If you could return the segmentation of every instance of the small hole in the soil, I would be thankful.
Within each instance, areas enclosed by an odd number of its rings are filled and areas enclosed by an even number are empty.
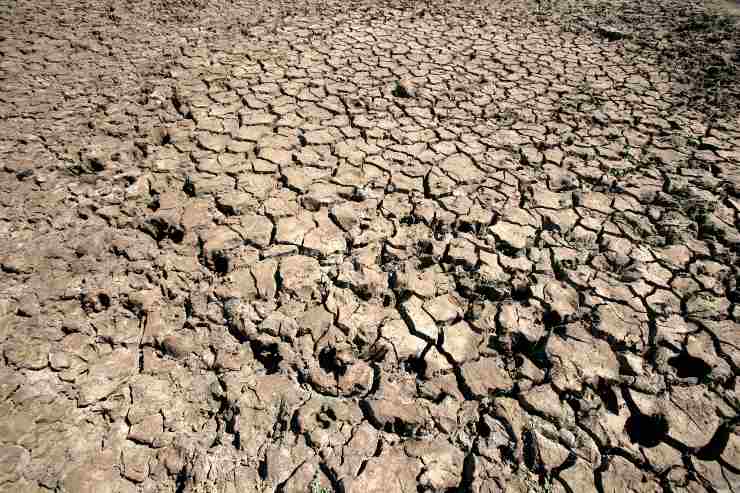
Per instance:
[[[413,428],[410,424],[403,421],[400,418],[396,417],[393,423],[388,422],[383,429],[387,432],[396,434],[400,436],[411,436],[413,433]]]
[[[496,250],[502,254],[509,257],[517,257],[519,252],[517,249],[512,247],[505,242],[497,241],[496,244]]]
[[[422,357],[411,357],[405,361],[403,365],[404,369],[410,373],[414,373],[418,375],[425,375],[427,365],[425,361]]]
[[[175,480],[175,493],[183,493],[187,484],[188,476],[188,472],[186,467],[183,467],[177,474]],[[265,476],[266,478],[266,473]]]
[[[487,423],[482,419],[479,419],[476,426],[478,435],[484,438],[488,438],[491,434],[491,430]]]
[[[552,231],[560,232],[561,230],[560,226],[547,220],[545,220],[542,227],[543,231],[547,231],[554,232]]]
[[[318,361],[321,368],[328,373],[340,376],[344,374],[346,370],[346,368],[338,362],[337,358],[336,349],[331,347],[326,347],[321,350],[318,357]]]
[[[483,284],[478,285],[476,291],[485,299],[491,301],[501,301],[504,297],[504,292],[492,284],[483,283]]]
[[[538,367],[543,370],[549,368],[550,362],[545,350],[546,342],[546,337],[536,342],[532,342],[522,337],[514,337],[511,349],[515,356],[518,354],[524,355]]]
[[[192,299],[189,297],[184,300],[184,306],[185,316],[186,320],[191,318],[193,314],[193,306]]]
[[[373,292],[368,289],[356,289],[355,293],[361,300],[366,301],[370,301],[373,297]]]
[[[105,309],[109,308],[111,303],[110,297],[106,294],[101,292],[98,296],[98,300],[101,306]]]
[[[282,358],[279,354],[277,343],[267,344],[257,341],[251,341],[250,346],[254,355],[256,360],[260,362],[264,367],[268,375],[269,374],[273,374],[277,372]]]
[[[533,295],[531,288],[527,285],[516,287],[512,290],[511,295],[513,300],[523,302],[529,300]]]
[[[572,397],[565,400],[566,404],[568,404],[577,416],[578,415],[579,415],[582,409],[581,400]]]
[[[536,461],[536,452],[531,432],[528,432],[523,435],[523,442],[524,462],[532,471],[535,467]]]
[[[215,271],[220,274],[224,274],[228,273],[229,269],[229,261],[228,257],[223,254],[219,252],[219,253],[215,255],[213,260],[214,266]]]
[[[684,351],[677,356],[668,359],[669,364],[676,369],[676,372],[679,378],[692,378],[705,379],[711,372],[711,367],[701,359],[692,356]]]
[[[606,410],[614,414],[618,414],[619,411],[618,400],[617,396],[613,389],[603,380],[601,380],[598,385],[596,391],[597,393],[604,403]]]
[[[627,420],[625,426],[625,431],[628,435],[632,443],[636,443],[647,448],[655,447],[665,439],[669,430],[669,426],[665,417],[661,415],[648,415],[637,413],[631,415]]]
[[[435,222],[433,226],[433,233],[435,240],[440,241],[444,240],[446,236],[449,232],[449,225],[441,222]]]
[[[177,228],[173,228],[170,232],[169,236],[172,241],[177,244],[179,244],[183,241],[184,237],[184,230]]]
[[[421,256],[420,258],[419,256],[418,266],[419,270],[424,270],[436,264],[436,263],[435,259],[431,256]]]
[[[195,186],[191,178],[190,177],[186,177],[182,189],[184,193],[190,197],[195,197],[196,193]]]
[[[475,234],[478,232],[476,224],[465,221],[460,221],[458,225],[458,231],[465,233],[471,233]]]
[[[105,167],[104,163],[98,158],[92,158],[90,162],[91,168],[93,171],[98,172],[102,171],[106,168]]]
[[[331,427],[332,423],[336,421],[337,417],[333,409],[329,408],[325,408],[319,413],[317,417],[317,421],[322,429],[327,429]]]
[[[432,242],[427,240],[419,240],[417,243],[417,250],[419,254],[422,254],[431,255],[433,252],[434,247]]]
[[[722,387],[728,390],[731,390],[735,388],[735,382],[736,376],[732,375],[734,376],[731,376],[723,382],[722,383]]]
[[[545,326],[548,330],[556,327],[561,324],[562,320],[559,314],[552,310],[548,310],[543,316],[543,322]]]
[[[290,428],[289,428],[293,433],[297,435],[300,434],[301,425],[300,422],[299,416],[299,412],[297,409],[293,414],[290,421]]]

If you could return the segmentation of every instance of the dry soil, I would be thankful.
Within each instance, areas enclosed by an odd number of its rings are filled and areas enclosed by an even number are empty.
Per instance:
[[[142,1],[2,0],[0,10],[0,491],[43,492],[537,492],[740,492],[740,291],[740,118],[732,110],[738,96],[736,30],[698,2],[552,3],[445,1]]]

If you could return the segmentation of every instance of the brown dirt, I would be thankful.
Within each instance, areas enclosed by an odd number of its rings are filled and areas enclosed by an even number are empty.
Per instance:
[[[602,3],[370,2],[134,1],[110,2],[5,2],[0,11],[0,490],[19,492],[517,492],[727,492],[740,490],[739,371],[740,365],[740,128],[735,25],[706,4],[683,2],[681,13],[670,13],[676,2],[622,2],[611,12]]]

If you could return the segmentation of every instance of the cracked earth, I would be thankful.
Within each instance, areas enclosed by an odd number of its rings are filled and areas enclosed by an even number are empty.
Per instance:
[[[716,116],[692,106],[676,71],[613,29],[573,31],[529,5],[446,2],[115,2],[1,2],[0,7],[0,355],[0,490],[19,492],[567,492],[740,492],[740,323],[740,117]]]

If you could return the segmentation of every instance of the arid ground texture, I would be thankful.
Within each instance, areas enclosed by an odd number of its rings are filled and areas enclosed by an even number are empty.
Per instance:
[[[740,493],[740,63],[737,7],[693,0],[461,1],[0,0],[0,490],[15,493],[202,493],[631,492]]]

